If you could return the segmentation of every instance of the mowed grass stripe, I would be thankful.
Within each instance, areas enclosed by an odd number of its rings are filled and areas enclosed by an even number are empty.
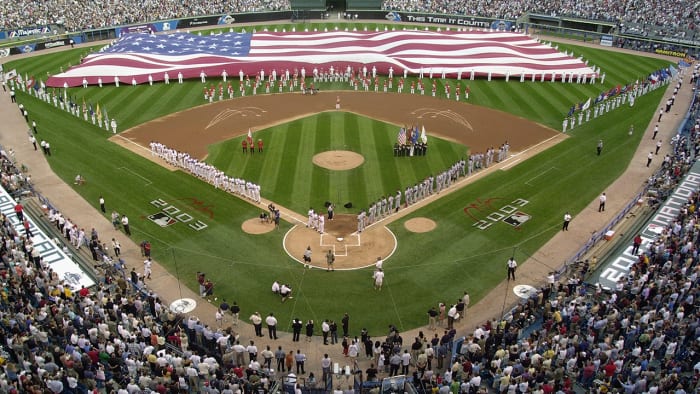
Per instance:
[[[363,145],[364,138],[361,137],[361,129],[367,126],[363,124],[362,119],[354,114],[346,112],[342,114],[342,122],[343,126],[342,139],[342,146],[346,149],[361,155],[364,161],[360,166],[331,176],[334,193],[330,196],[332,201],[336,202],[336,209],[340,212],[355,212],[358,208],[346,209],[341,205],[352,201],[355,206],[362,206],[362,201],[367,201],[367,184],[365,180],[368,176],[367,168],[368,164],[367,152]]]
[[[538,100],[533,100],[532,93],[536,90],[532,89],[527,89],[521,86],[509,85],[505,87],[507,95],[510,97],[512,102],[521,110],[522,114],[534,113],[543,118],[545,118],[551,107],[538,104]]]
[[[81,54],[82,50],[68,50],[55,53],[54,56],[40,56],[32,57],[31,60],[26,62],[27,66],[17,70],[22,76],[26,73],[30,76],[34,75],[35,77],[46,81],[48,74],[56,74],[61,72],[61,66],[65,71],[73,61],[74,62],[82,56]],[[10,65],[5,65],[4,70],[11,70]]]
[[[259,174],[259,181],[261,185],[265,185],[265,196],[272,195],[276,192],[277,183],[274,181],[279,178],[281,169],[283,164],[279,158],[285,145],[287,132],[274,132],[270,129],[262,130],[260,137],[263,141],[263,159]],[[238,138],[239,142],[246,136]]]
[[[291,202],[302,192],[306,193],[308,189],[308,181],[301,179],[293,179],[294,175],[297,171],[298,159],[300,152],[300,148],[304,142],[299,136],[302,121],[296,121],[286,125],[285,124],[280,132],[284,132],[286,136],[284,143],[284,148],[279,153],[279,159],[280,167],[279,176],[275,181],[275,185],[276,195],[282,205],[292,208]],[[264,195],[269,198],[267,194]]]
[[[294,194],[293,199],[290,203],[292,208],[296,211],[301,211],[300,201],[307,201],[305,205],[309,205],[313,202],[310,200],[313,178],[313,172],[317,170],[317,166],[307,162],[312,157],[317,154],[316,147],[316,133],[305,133],[304,130],[318,130],[319,121],[317,117],[311,118],[308,117],[295,122],[296,127],[294,129],[295,137],[300,142],[295,147],[291,143],[288,149],[295,152],[294,157],[289,159],[295,161],[294,171],[288,170],[285,166],[284,176],[287,182],[294,182]]]
[[[494,82],[488,83],[490,82],[483,82],[479,84],[479,95],[481,99],[486,100],[489,106],[496,107],[503,107],[503,99],[498,91],[498,86]]]
[[[355,132],[361,135],[358,142],[358,152],[363,156],[364,160],[362,166],[353,170],[347,180],[348,187],[347,194],[348,199],[354,199],[353,203],[359,207],[352,212],[362,208],[366,208],[371,202],[376,200],[383,192],[382,184],[379,175],[379,168],[381,165],[381,154],[380,149],[377,143],[377,139],[382,140],[379,136],[382,132],[382,123],[365,117],[357,116],[354,124]]]
[[[240,139],[233,139],[232,143],[222,144],[217,144],[220,148],[218,153],[217,158],[210,160],[219,163],[224,163],[217,166],[220,170],[227,174],[235,173],[234,171],[238,169],[237,160],[236,161],[237,156],[240,157],[243,155],[242,150],[240,143],[236,143]],[[206,161],[210,161],[208,157]]]
[[[381,188],[381,196],[393,195],[400,186],[400,179],[402,175],[399,166],[401,157],[394,157],[393,146],[397,141],[398,129],[396,126],[380,122],[376,122],[378,131],[382,133],[381,138],[383,146],[379,147],[376,151],[381,160],[378,169],[382,176],[382,183],[379,187]]]
[[[162,113],[167,101],[158,99],[161,97],[162,90],[157,88],[148,87],[141,91],[129,96],[131,96],[129,100],[130,114],[122,119],[125,124],[139,124],[144,122],[149,111],[144,111],[145,107],[157,113]]]
[[[551,98],[546,90],[541,87],[534,87],[523,89],[514,89],[512,92],[513,95],[517,95],[523,101],[529,104],[524,104],[531,112],[536,114],[539,118],[547,120],[546,123],[553,122],[562,117],[557,108],[547,103]]]
[[[327,199],[329,192],[329,180],[331,171],[316,165],[308,161],[308,156],[300,157],[300,169],[305,167],[310,170],[311,178],[310,188],[308,190],[308,199],[316,211],[323,212],[322,205]],[[340,134],[335,120],[331,119],[331,115],[328,112],[319,114],[316,120],[315,133],[311,133],[315,136],[313,154],[315,155],[327,151],[331,145],[331,134]],[[299,176],[304,177],[304,172]]]
[[[163,94],[161,98],[165,109],[182,107],[183,109],[195,106],[194,99],[188,99],[194,95],[194,86],[182,84],[170,87],[166,86],[160,87]]]
[[[373,149],[372,150],[375,158],[371,163],[373,164],[371,168],[372,172],[369,178],[373,186],[372,194],[368,195],[369,200],[377,200],[393,189],[397,178],[397,169],[392,151],[394,139],[390,137],[385,124],[378,122],[372,122],[371,128],[372,132]]]
[[[139,96],[145,93],[145,89],[142,87],[135,87],[129,86],[125,87],[115,88],[114,91],[109,93],[111,97],[108,105],[105,101],[99,102],[101,108],[107,107],[109,112],[109,108],[118,108],[121,110],[119,119],[124,125],[135,124],[133,120],[136,118],[135,113],[140,109],[133,105],[134,101],[138,100]],[[93,101],[93,108],[96,108],[97,103]]]

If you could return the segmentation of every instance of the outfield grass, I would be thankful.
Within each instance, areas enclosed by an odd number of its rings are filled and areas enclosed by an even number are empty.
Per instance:
[[[40,137],[51,142],[53,154],[48,160],[54,171],[69,185],[77,172],[91,181],[76,191],[97,207],[98,195],[104,195],[109,206],[131,217],[133,240],[149,239],[153,243],[154,257],[182,279],[186,285],[196,289],[195,272],[202,270],[215,277],[218,295],[241,303],[244,316],[254,310],[274,312],[283,323],[294,317],[305,319],[340,318],[344,310],[350,313],[355,329],[365,325],[372,332],[382,332],[390,322],[403,330],[425,323],[425,311],[437,301],[453,302],[467,288],[475,302],[505,277],[504,263],[513,253],[520,263],[536,251],[557,231],[564,210],[576,214],[624,171],[643,135],[626,135],[630,124],[644,131],[663,95],[660,90],[638,99],[633,109],[625,106],[575,129],[566,141],[509,170],[497,172],[390,225],[399,240],[397,253],[386,263],[385,289],[380,293],[371,291],[370,270],[328,274],[320,270],[305,270],[282,252],[282,236],[292,225],[282,223],[281,231],[255,236],[241,232],[240,223],[258,214],[257,208],[217,190],[182,172],[170,172],[106,140],[111,134],[21,92],[16,95],[39,125]],[[380,146],[395,141],[396,127],[341,113],[304,118],[266,131],[267,156],[274,145],[286,146],[280,161],[297,163],[294,158],[328,147],[357,146],[373,158],[365,164],[381,167],[382,177],[362,168],[343,183],[325,171],[304,165],[277,167],[272,163],[233,160],[224,167],[249,179],[278,179],[262,188],[264,196],[301,212],[343,192],[360,204],[419,179],[427,171],[446,168],[466,149],[446,142],[439,156],[432,149],[424,159],[427,169],[417,165],[395,171],[396,160]],[[618,84],[628,83],[668,64],[664,61],[587,48],[567,46],[607,73],[605,84],[590,85],[470,80],[470,103],[506,111],[558,129],[569,107]],[[192,80],[184,84],[69,89],[68,95],[106,108],[122,129],[183,109],[202,104],[201,83]],[[492,207],[473,212],[478,219],[519,198],[530,202],[519,209],[532,216],[519,232],[501,222],[479,231],[463,208],[478,201],[492,200]],[[85,50],[77,49],[6,63],[5,70],[15,68],[24,75],[44,75],[76,63]],[[196,232],[182,223],[163,229],[145,218],[159,210],[150,203],[158,198],[208,224],[207,230]],[[291,283],[295,291],[295,302],[281,305],[268,289],[274,279]],[[420,234],[407,232],[402,223],[416,216],[430,217],[438,223],[436,231]],[[212,146],[209,158],[213,163],[225,163],[229,154],[240,151],[240,139]],[[378,136],[362,140],[351,130],[360,126],[371,127]],[[595,142],[600,138],[605,139],[605,152],[600,158],[595,155]],[[195,200],[211,206],[211,215],[199,210]],[[333,133],[308,133],[308,129],[333,128]],[[323,89],[345,89],[345,84],[329,84]]]

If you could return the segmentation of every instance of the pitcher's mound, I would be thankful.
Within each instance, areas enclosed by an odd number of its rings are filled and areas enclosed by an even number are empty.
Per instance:
[[[410,231],[416,233],[423,233],[428,232],[434,230],[437,226],[436,222],[430,219],[422,217],[414,218],[409,220],[404,223],[405,228]]]
[[[259,218],[253,218],[246,221],[242,223],[241,227],[243,231],[249,234],[263,234],[271,231],[275,229],[274,223],[262,223]]]
[[[316,154],[312,160],[315,165],[331,170],[349,170],[359,166],[364,162],[364,157],[356,152],[341,150],[335,150],[331,151],[327,151]]]

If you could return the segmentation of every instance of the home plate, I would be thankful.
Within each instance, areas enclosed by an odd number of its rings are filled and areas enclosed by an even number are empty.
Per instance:
[[[336,238],[338,242],[343,242],[344,238],[342,237],[338,237]]]

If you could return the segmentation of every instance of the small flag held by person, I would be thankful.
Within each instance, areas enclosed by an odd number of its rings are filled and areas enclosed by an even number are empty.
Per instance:
[[[590,108],[591,103],[591,99],[590,98],[582,105],[581,110],[585,111],[586,110]]]
[[[404,127],[400,128],[397,139],[399,145],[405,145],[406,143],[406,131]]]

